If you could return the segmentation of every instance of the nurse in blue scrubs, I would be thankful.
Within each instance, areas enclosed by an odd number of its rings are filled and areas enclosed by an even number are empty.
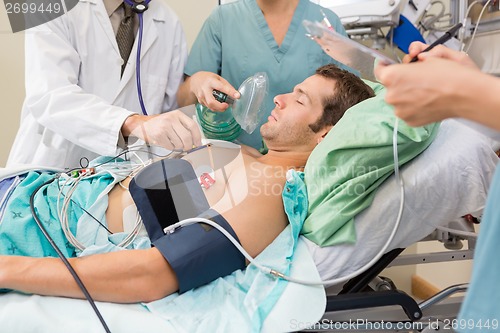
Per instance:
[[[421,43],[412,43],[409,50],[409,56],[404,57],[406,62],[418,54],[419,59],[418,63],[386,66],[379,64],[375,72],[377,77],[387,88],[386,101],[395,106],[396,115],[411,125],[418,126],[448,118],[464,118],[485,126],[481,131],[500,142],[500,79],[481,72],[465,53],[452,50],[440,45],[427,53],[419,53],[427,46]],[[498,255],[500,232],[500,165],[498,165],[489,192],[475,251],[471,281],[458,318],[449,323],[451,328],[458,332],[496,332],[500,330],[500,290],[499,286],[500,262]],[[467,89],[463,89],[463,83],[467,83]]]
[[[237,90],[245,79],[259,72],[266,72],[269,79],[268,85],[269,90],[263,105],[264,114],[257,128],[266,121],[274,107],[273,96],[292,91],[293,87],[314,73],[315,69],[322,65],[333,62],[343,67],[324,52],[318,44],[306,36],[306,31],[302,24],[303,19],[311,21],[323,21],[322,10],[335,30],[345,35],[345,31],[338,17],[334,13],[307,0],[240,0],[235,2],[219,6],[214,10],[204,24],[191,50],[185,72],[186,78],[178,93],[178,101],[181,106],[198,102],[215,111],[224,111],[229,104],[217,102],[211,94],[214,88],[234,97],[239,98]],[[242,131],[237,141],[258,149],[262,148],[262,141],[259,131],[255,130],[251,135]]]

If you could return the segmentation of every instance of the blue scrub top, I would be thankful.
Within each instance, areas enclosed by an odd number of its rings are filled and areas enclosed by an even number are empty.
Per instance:
[[[453,328],[458,332],[496,332],[500,331],[500,290],[499,286],[500,280],[500,261],[498,257],[500,230],[500,164],[496,169],[494,178],[489,190],[486,207],[484,213],[474,255],[474,260],[471,281],[457,321],[453,323],[449,326]]]
[[[306,31],[302,24],[303,19],[311,21],[320,21],[324,18],[321,13],[322,8],[335,30],[345,35],[345,31],[338,17],[331,11],[312,3],[308,0],[300,0],[282,45],[278,46],[269,28],[261,10],[255,0],[241,0],[236,2],[223,5],[216,7],[204,24],[192,47],[185,70],[185,74],[190,76],[199,71],[209,71],[219,74],[237,89],[245,79],[259,72],[267,72],[269,91],[264,103],[264,110],[263,115],[257,128],[251,135],[243,131],[237,141],[254,147],[258,149],[262,147],[262,139],[260,133],[260,125],[266,122],[269,115],[274,108],[273,98],[277,95],[292,91],[294,86],[313,74],[318,67],[330,63],[334,63],[350,70],[347,66],[341,65],[325,53],[318,44],[306,36]]]

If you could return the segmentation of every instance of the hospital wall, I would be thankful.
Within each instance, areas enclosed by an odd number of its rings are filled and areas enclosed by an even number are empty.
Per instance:
[[[12,143],[19,124],[19,120],[21,107],[24,96],[24,33],[13,34],[11,30],[4,6],[0,6],[0,45],[2,45],[0,55],[0,113],[1,117],[0,126],[0,137],[2,142],[0,145],[0,166],[4,166]]]

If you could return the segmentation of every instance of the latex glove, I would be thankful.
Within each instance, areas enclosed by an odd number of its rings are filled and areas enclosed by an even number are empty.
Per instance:
[[[201,134],[198,126],[195,121],[179,110],[175,110],[158,115],[145,116],[143,115],[134,115],[127,118],[122,126],[122,133],[124,137],[133,136],[138,138],[152,145],[160,146],[170,150],[181,150],[186,151],[191,149],[195,146],[201,145]]]

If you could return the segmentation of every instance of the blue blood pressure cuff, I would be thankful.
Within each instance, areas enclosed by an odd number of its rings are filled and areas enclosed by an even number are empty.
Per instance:
[[[161,252],[175,272],[179,283],[179,292],[182,293],[191,289],[201,286],[219,278],[230,274],[236,270],[245,268],[245,258],[229,239],[218,230],[210,225],[202,223],[196,223],[178,228],[153,241],[153,245]],[[234,231],[226,220],[214,210],[210,210],[200,216],[211,220],[221,226],[232,235],[235,239],[239,241]]]
[[[152,243],[162,254],[175,272],[179,285],[179,292],[181,293],[208,283],[220,277],[226,276],[239,269],[244,269],[246,265],[244,257],[229,239],[218,230],[210,225],[202,223],[197,223],[177,228],[165,234],[164,229],[169,226],[179,221],[187,218],[200,217],[209,219],[221,226],[239,241],[234,231],[227,221],[219,214],[210,208],[197,177],[190,163],[184,160],[175,159],[157,161],[141,170],[132,180],[129,186],[130,193],[136,205]]]

